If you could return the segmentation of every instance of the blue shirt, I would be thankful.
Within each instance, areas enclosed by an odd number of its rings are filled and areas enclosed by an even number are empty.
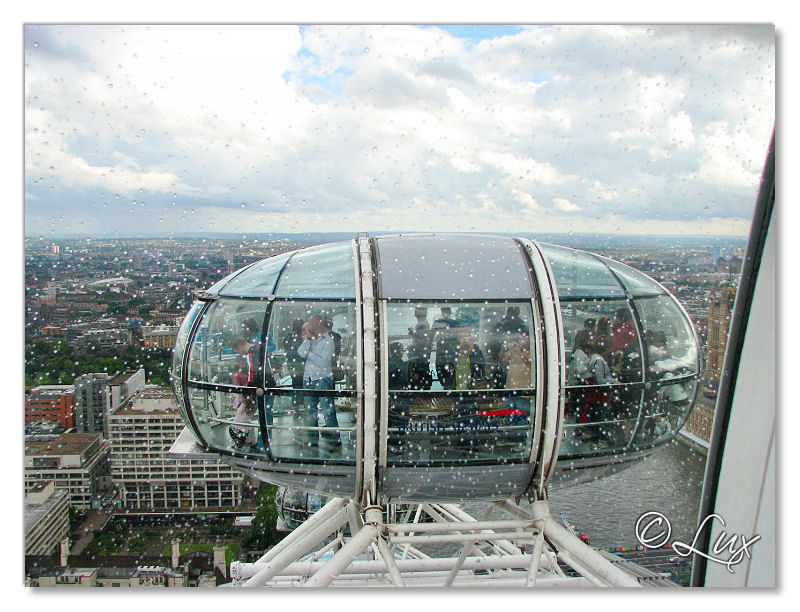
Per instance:
[[[304,380],[310,380],[315,381],[325,378],[332,378],[333,376],[331,363],[335,347],[334,341],[328,332],[313,340],[305,339],[297,350],[299,356],[305,359]]]

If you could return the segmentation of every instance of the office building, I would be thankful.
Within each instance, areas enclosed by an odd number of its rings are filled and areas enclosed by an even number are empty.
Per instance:
[[[106,439],[108,435],[108,416],[112,411],[120,406],[138,391],[144,388],[145,380],[144,368],[138,370],[119,373],[113,376],[103,373],[91,373],[83,375],[75,379],[75,397],[76,431],[80,433],[101,433]]]
[[[28,491],[25,498],[24,524],[25,528],[25,548],[26,554],[42,555],[49,554],[57,547],[60,541],[68,536],[69,530],[69,504],[67,491],[55,488],[55,483],[51,480],[37,482],[32,485]]]
[[[110,444],[98,434],[76,433],[64,433],[55,440],[43,442],[26,442],[25,447],[24,468],[26,489],[30,490],[38,482],[52,480],[56,488],[68,492],[70,505],[79,510],[89,509],[93,498],[108,485]]]
[[[171,390],[148,386],[112,413],[109,421],[111,449],[111,472],[113,481],[119,491],[124,509],[168,509],[231,508],[241,503],[243,474],[217,459],[176,459],[167,453],[184,427]]]
[[[25,425],[42,421],[51,421],[56,422],[66,430],[75,426],[75,398],[73,385],[41,385],[30,390],[25,400]]]

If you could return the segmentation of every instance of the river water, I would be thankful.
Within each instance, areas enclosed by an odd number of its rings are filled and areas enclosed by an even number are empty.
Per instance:
[[[613,475],[591,482],[551,491],[549,495],[551,514],[556,519],[561,511],[588,538],[591,545],[599,548],[638,545],[635,534],[635,524],[640,515],[649,511],[658,511],[667,517],[672,528],[672,540],[691,541],[695,533],[706,459],[705,455],[679,440],[674,440],[631,467]],[[464,509],[481,521],[486,505],[472,502],[463,504]],[[492,512],[492,516],[500,519],[503,515]]]
[[[674,440],[633,466],[616,474],[588,483],[554,491],[550,495],[551,511],[554,516],[560,511],[588,537],[592,545],[599,547],[637,545],[634,528],[638,517],[645,512],[656,510],[666,516],[672,527],[672,540],[691,541],[696,529],[706,459],[705,455],[679,440]]]

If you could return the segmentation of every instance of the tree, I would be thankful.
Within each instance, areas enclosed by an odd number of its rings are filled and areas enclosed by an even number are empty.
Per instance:
[[[276,486],[263,483],[260,485],[258,497],[259,501],[258,507],[253,520],[250,534],[246,539],[247,545],[253,548],[260,549],[265,549],[275,544],[281,539],[278,534],[276,526],[277,524],[278,512],[275,503],[275,497],[277,490]]]

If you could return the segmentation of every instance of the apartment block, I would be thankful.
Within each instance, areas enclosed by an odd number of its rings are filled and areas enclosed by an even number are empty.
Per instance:
[[[45,481],[53,481],[55,488],[66,491],[69,497],[69,503],[76,509],[85,510],[90,508],[92,499],[102,491],[109,475],[109,466],[110,444],[98,434],[72,433],[65,433],[54,440],[43,442],[25,442],[24,473],[26,490],[32,490],[35,484]]]
[[[123,507],[131,509],[194,509],[234,507],[241,503],[243,474],[217,459],[199,460],[177,459],[169,455],[168,451],[184,427],[171,390],[148,386],[111,414],[109,421],[111,449],[111,476],[119,491]]]

